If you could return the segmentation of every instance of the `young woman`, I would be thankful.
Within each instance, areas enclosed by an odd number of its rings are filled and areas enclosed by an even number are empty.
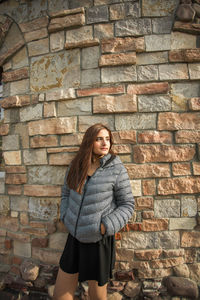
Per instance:
[[[62,255],[54,292],[54,300],[72,300],[79,281],[88,281],[90,300],[107,300],[107,283],[112,276],[112,269],[114,268],[115,256],[114,234],[123,228],[133,214],[134,206],[134,202],[129,179],[127,172],[119,157],[114,154],[111,149],[112,145],[112,138],[111,131],[105,126],[101,124],[96,124],[87,129],[79,150],[72,162],[66,174],[62,191],[60,214],[61,220],[63,221],[69,232],[68,238]]]

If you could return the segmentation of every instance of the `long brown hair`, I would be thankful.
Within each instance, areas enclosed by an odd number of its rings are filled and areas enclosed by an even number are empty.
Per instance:
[[[67,178],[67,183],[69,188],[74,190],[81,194],[82,193],[82,189],[87,176],[88,172],[92,159],[93,148],[93,144],[100,130],[105,129],[108,131],[110,138],[110,146],[109,153],[113,154],[113,151],[111,149],[113,143],[112,136],[110,129],[104,125],[100,123],[97,123],[88,128],[84,135],[83,139],[78,152],[73,160],[72,160]]]

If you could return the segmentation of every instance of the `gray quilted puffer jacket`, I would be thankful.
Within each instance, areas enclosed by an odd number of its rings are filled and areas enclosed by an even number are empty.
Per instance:
[[[89,180],[86,180],[83,191],[81,195],[75,191],[68,188],[66,183],[67,173],[66,174],[62,190],[62,194],[60,210],[60,217],[71,234],[73,236],[81,242],[87,243],[96,242],[102,239],[100,228],[101,221],[105,226],[106,232],[105,236],[113,235],[125,226],[125,225],[132,216],[134,208],[134,201],[131,189],[130,182],[127,172],[119,157],[108,154],[100,160],[100,166],[90,178]]]

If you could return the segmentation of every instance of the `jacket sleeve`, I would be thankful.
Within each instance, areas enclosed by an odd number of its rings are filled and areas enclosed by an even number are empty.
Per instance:
[[[60,218],[62,222],[64,219],[65,214],[68,206],[68,202],[70,191],[69,187],[67,185],[67,181],[66,183],[68,173],[68,169],[65,175],[64,181],[64,185],[62,187],[61,199],[60,210]]]
[[[131,187],[130,182],[127,171],[124,166],[122,166],[122,170],[118,176],[117,179],[114,189],[114,197],[116,204],[116,208],[114,211],[107,215],[102,218],[102,222],[106,228],[106,235],[113,235],[121,229],[127,224],[133,213],[134,209],[134,200]]]

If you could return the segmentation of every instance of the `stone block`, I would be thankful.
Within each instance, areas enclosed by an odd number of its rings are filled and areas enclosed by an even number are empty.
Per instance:
[[[76,98],[75,94],[75,90],[73,88],[69,88],[65,89],[66,88],[61,88],[59,89],[48,90],[46,93],[46,101],[52,101],[67,100]]]
[[[174,23],[173,30],[175,31],[179,31],[188,33],[194,35],[198,35],[200,30],[200,24],[196,23],[195,26],[193,24],[195,23],[177,21]]]
[[[82,70],[81,73],[81,86],[91,86],[100,84],[100,69],[99,69],[95,68],[97,69]]]
[[[61,194],[61,188],[59,186],[55,186],[39,185],[24,185],[24,195],[28,196],[43,197],[59,197]]]
[[[56,107],[55,102],[46,103],[45,101],[43,109],[43,113],[45,118],[51,117],[55,117],[57,116],[56,113]]]
[[[127,65],[131,65],[136,64],[136,53],[134,52],[130,52],[128,53],[110,54],[106,54],[101,56],[99,62],[99,66],[101,67],[106,66],[110,66]]]
[[[137,70],[138,76],[138,81],[154,81],[158,80],[158,66],[152,65],[147,65],[145,66],[138,66]]]
[[[196,282],[195,282],[190,279],[189,279],[182,277],[168,276],[170,277],[166,278],[165,279],[163,282],[166,287],[167,287],[167,291],[173,296],[178,296],[191,297],[195,299],[197,299],[199,294],[198,289]]]
[[[14,54],[18,51],[24,46],[25,42],[22,40],[17,42],[16,43],[16,44],[11,47],[6,51],[2,54],[0,56],[0,64],[2,65],[6,63],[13,55]]]
[[[117,38],[103,39],[101,42],[102,53],[106,53],[107,52],[109,53],[130,51],[143,52],[145,51],[144,37],[136,37],[138,38],[132,37],[126,37],[124,38]]]
[[[153,250],[148,249],[146,250],[136,250],[134,253],[135,257],[138,259],[143,261],[144,260],[154,260],[160,258],[162,254],[162,249],[151,249]]]
[[[190,110],[195,111],[200,111],[200,97],[195,97],[197,98],[192,98],[188,100],[189,108]]]
[[[28,44],[28,48],[29,56],[35,56],[45,54],[49,52],[49,39],[47,38],[43,39],[41,39],[37,41],[29,42]]]
[[[190,175],[191,175],[191,168],[190,163],[176,163],[172,164],[172,172],[174,176]]]
[[[164,231],[168,230],[168,223],[169,223],[167,219],[156,219],[152,220],[143,220],[142,224],[142,228],[144,232],[150,232],[154,231],[156,232],[160,231]]]
[[[180,63],[178,64],[160,65],[159,66],[159,70],[160,80],[167,80],[184,79],[188,79],[188,69],[187,64],[184,64]]]
[[[173,22],[173,17],[169,16],[171,17],[154,18],[153,17],[152,22],[153,34],[170,34],[172,30]]]
[[[150,179],[148,180],[143,180],[142,183],[142,189],[144,197],[146,195],[155,195],[156,193],[156,184],[155,179]]]
[[[85,99],[75,100],[71,100],[59,102],[57,107],[57,111],[58,117],[67,116],[87,115],[91,115],[92,113],[92,107],[91,98],[83,98]]]
[[[147,35],[152,33],[151,24],[151,19],[147,18],[133,18],[131,19],[116,21],[115,28],[116,36],[140,36]]]
[[[80,116],[79,118],[79,122],[78,131],[81,132],[85,132],[88,128],[89,127],[96,123],[102,123],[109,127],[111,131],[112,130],[114,129],[114,116],[103,116],[105,115],[99,116],[94,115],[92,116]]]
[[[56,52],[64,49],[64,31],[59,31],[61,32],[53,33],[50,35],[50,48],[51,52]]]
[[[19,228],[18,218],[14,218],[9,216],[5,216],[1,215],[0,218],[0,224],[1,228],[2,228],[6,229],[10,231],[16,232],[20,229]],[[2,198],[4,197],[2,196],[1,196]],[[6,197],[8,198],[7,195]]]
[[[196,162],[193,162],[192,166],[193,164],[193,171],[194,175],[200,175],[200,163]]]
[[[106,6],[96,6],[98,7],[94,7],[88,8],[87,13],[87,24],[92,24],[97,23],[108,22],[109,18],[108,7]]]
[[[43,108],[43,104],[39,103],[39,104],[34,105],[23,108],[20,109],[20,121],[23,122],[34,120],[42,119]]]
[[[62,82],[65,82],[65,89],[77,87],[80,85],[80,51],[77,49],[73,50],[67,51],[63,53],[58,53],[50,54],[40,57],[36,57],[31,60],[30,85],[30,89],[34,92],[40,92],[56,88],[58,89],[63,88]]]
[[[181,201],[181,216],[184,217],[195,217],[197,214],[197,205],[196,198],[193,196],[182,196]]]
[[[93,39],[93,35],[92,26],[90,25],[91,26],[86,26],[79,28],[72,29],[67,31],[66,34],[66,45],[73,43],[83,42],[88,40],[92,40]]]
[[[30,258],[31,256],[31,244],[29,243],[25,243],[20,241],[14,240],[13,247],[14,255],[22,257]]]
[[[199,62],[200,60],[200,49],[183,49],[179,50],[171,50],[169,53],[169,61],[172,62]]]
[[[141,184],[141,180],[132,180],[130,181],[133,195],[133,196],[137,197],[135,196],[141,196],[142,194]]]
[[[22,186],[14,185],[10,185],[7,187],[8,193],[8,195],[21,195],[22,191]]]
[[[60,260],[61,252],[55,251],[56,250],[51,251],[43,249],[41,249],[34,247],[32,250],[32,257],[37,260],[41,261],[41,262],[49,264],[58,265]]]
[[[154,113],[144,114],[140,113],[142,114],[124,115],[116,115],[115,118],[115,124],[116,130],[120,130],[145,129],[155,129],[156,127],[156,114]]]
[[[27,165],[40,165],[47,164],[47,154],[45,149],[40,149],[36,150],[30,149],[32,150],[24,150],[23,152],[23,156],[24,164]]]
[[[19,136],[17,135],[9,135],[7,136],[3,136],[2,141],[2,149],[3,151],[14,150],[19,150],[20,147],[19,142]]]
[[[89,69],[98,68],[98,64],[100,53],[99,47],[95,46],[96,47],[91,47],[83,49],[82,50],[82,69]],[[89,58],[91,59],[88,59]]]
[[[30,197],[28,211],[31,217],[35,218],[39,218],[41,220],[53,220],[57,218],[58,216],[58,206],[59,198],[55,198],[55,195],[53,198],[45,198],[45,195],[44,198],[40,199],[35,197]],[[50,197],[54,195],[51,195],[49,194],[49,195]]]
[[[57,153],[53,154],[50,154],[49,157],[49,165],[55,165],[64,166],[69,165],[72,160],[75,156],[75,153]]]
[[[26,47],[23,47],[23,48],[15,53],[12,58],[13,67],[14,69],[21,68],[27,66],[28,66],[29,62],[28,64],[28,58],[27,51]]]
[[[79,134],[79,133],[77,134],[67,135],[61,136],[60,145],[63,146],[68,145],[66,146],[76,145],[80,145],[82,141],[83,135],[84,134]]]
[[[121,94],[125,92],[125,87],[122,85],[117,85],[119,86],[103,87],[95,88],[85,89],[77,90],[77,96],[79,97],[90,96],[99,95],[116,94]]]
[[[195,97],[199,97],[199,84],[197,82],[193,81],[189,82],[179,83],[172,83],[171,86],[171,93],[175,95],[179,95],[183,97],[190,98]]]
[[[12,196],[10,197],[11,203],[11,210],[16,211],[27,211],[28,209],[28,198],[24,196]]]
[[[158,129],[161,130],[189,130],[198,130],[200,129],[199,114],[197,113],[185,113],[179,114],[181,113],[166,112],[162,112],[164,113],[160,113],[158,117]]]
[[[14,132],[15,134],[19,134],[22,148],[29,148],[29,141],[28,128],[27,124],[23,123],[19,123],[15,124],[14,128]]]
[[[114,96],[110,96],[106,95],[108,96],[102,96],[94,97],[93,100],[93,113],[112,113],[131,112],[135,112],[137,111],[137,107],[136,96],[134,95],[128,95]]]
[[[26,174],[6,174],[5,183],[8,184],[20,184],[20,185],[25,183],[27,182],[27,178]]]
[[[112,24],[95,24],[94,27],[94,37],[99,39],[100,40],[107,38],[112,38],[114,35],[114,25]]]
[[[2,215],[6,214],[5,215],[9,212],[10,208],[10,203],[9,196],[4,195],[0,195],[0,214]],[[3,225],[2,223],[1,225]]]
[[[172,142],[172,134],[169,132],[150,131],[149,131],[144,131],[146,132],[139,133],[138,136],[138,143],[160,143],[171,144]]]
[[[136,67],[134,66],[119,66],[121,67],[116,67],[102,68],[101,73],[101,79],[103,83],[113,83],[131,81],[135,81],[137,80]]]
[[[52,182],[57,185],[60,185],[64,183],[64,178],[66,170],[66,167],[57,167],[51,166],[47,165],[49,166],[32,166],[28,167],[28,173],[27,171],[29,181],[27,182],[32,185],[37,184],[35,185],[39,184],[50,185]]]
[[[136,131],[134,130],[124,130],[122,131],[116,131],[112,132],[112,133],[114,144],[118,144],[127,143],[131,144],[136,143]]]
[[[121,4],[114,4],[110,6],[109,15],[110,13],[110,20],[116,20],[125,19],[126,15],[125,5],[120,3]]]
[[[47,17],[38,18],[29,22],[24,23],[20,23],[19,26],[22,32],[29,32],[31,31],[40,29],[44,27],[47,27],[48,23],[48,17],[46,16]]]
[[[164,2],[161,0],[160,0],[156,2],[153,0],[144,0],[142,3],[142,15],[146,17],[151,16],[149,17],[154,17],[169,16],[174,14],[176,8],[179,3],[179,1],[177,0],[170,0],[166,2]]]
[[[199,193],[200,191],[200,181],[199,177],[191,177],[187,176],[189,177],[185,177],[166,179],[160,179],[158,185],[158,194],[161,195],[181,194],[192,194]]]
[[[194,35],[189,34],[181,32],[179,32],[175,31],[171,33],[171,50],[176,49],[189,49],[196,48],[196,36]]]
[[[52,118],[44,120],[35,121],[29,122],[28,126],[29,134],[30,136],[37,135],[59,134],[61,134],[72,133],[76,131],[76,117],[64,117],[62,118]]]
[[[169,165],[165,164],[145,164],[141,165],[137,164],[128,164],[126,166],[130,179],[145,178],[150,178],[169,177],[170,175]]]
[[[60,31],[67,28],[71,28],[79,26],[83,26],[85,23],[85,15],[82,13],[76,13],[78,14],[73,14],[61,17],[56,17],[51,19],[48,28],[48,30],[50,33]]]
[[[166,51],[155,51],[157,52],[143,53],[137,53],[136,60],[136,64],[139,65],[160,64],[164,63],[168,63],[168,52]]]
[[[24,37],[27,43],[32,41],[42,39],[47,37],[48,35],[47,28],[43,28],[39,29],[36,30],[32,31],[31,31],[24,33]]]
[[[200,78],[200,64],[196,63],[192,63],[194,64],[189,64],[188,67],[189,71],[189,75],[191,80],[198,79]]]
[[[8,125],[10,124],[2,124],[4,123],[0,124],[0,134],[1,136],[8,135],[10,126]]]
[[[169,34],[164,34],[160,35],[149,35],[145,36],[145,40],[146,50],[148,52],[159,51],[163,51],[170,50],[171,48],[171,35]]]
[[[58,232],[56,233],[55,233],[51,235],[50,234],[49,243],[49,248],[57,250],[63,251],[66,241],[67,237],[66,233]]]
[[[196,225],[196,219],[194,218],[171,218],[169,221],[169,230],[190,230],[194,229],[194,228]]]
[[[180,200],[176,199],[164,199],[162,200],[154,200],[154,209],[155,217],[158,218],[176,218],[180,217],[180,209],[181,207]]]
[[[5,151],[7,152],[3,152],[3,155],[5,162],[6,165],[21,165],[21,151]]]
[[[10,94],[11,96],[21,94],[26,94],[29,90],[29,79],[23,79],[23,80],[12,82],[10,84]]]
[[[25,79],[29,77],[28,70],[28,68],[21,68],[16,70],[5,72],[2,74],[2,79],[4,83],[20,80]]]

